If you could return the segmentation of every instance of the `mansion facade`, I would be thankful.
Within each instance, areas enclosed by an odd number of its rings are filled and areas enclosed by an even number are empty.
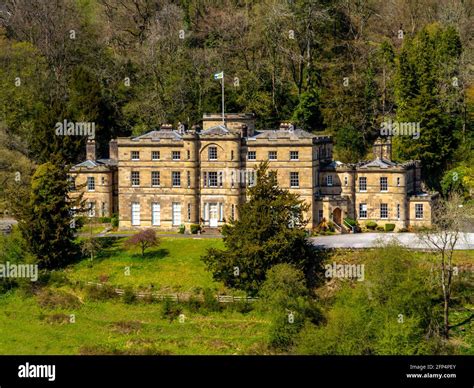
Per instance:
[[[436,195],[422,192],[420,163],[416,161],[398,163],[391,161],[391,141],[379,139],[374,145],[373,160],[352,164],[344,164],[332,159],[333,145],[330,136],[318,136],[284,123],[276,130],[256,130],[253,114],[227,114],[223,125],[221,115],[203,115],[202,125],[186,130],[182,124],[177,128],[167,125],[139,136],[113,139],[109,144],[109,159],[97,158],[95,141],[87,141],[87,160],[72,167],[70,174],[88,206],[90,216],[109,217],[114,213],[118,214],[120,228],[134,228],[153,227],[173,230],[183,225],[200,224],[212,228],[221,226],[230,220],[238,218],[238,205],[246,200],[246,188],[254,184],[256,179],[255,168],[263,161],[269,161],[269,169],[276,172],[279,186],[299,195],[310,206],[306,216],[309,229],[315,228],[323,219],[333,221],[339,231],[346,230],[345,217],[356,219],[361,223],[372,220],[382,226],[386,223],[394,223],[397,228],[430,225],[432,202]]]

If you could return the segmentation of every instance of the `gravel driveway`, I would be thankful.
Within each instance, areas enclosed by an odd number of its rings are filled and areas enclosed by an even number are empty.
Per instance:
[[[378,245],[380,241],[387,242],[393,239],[397,239],[399,243],[409,248],[418,249],[425,249],[428,247],[419,240],[416,234],[412,233],[359,233],[355,234],[348,234],[325,236],[311,237],[313,244],[322,248],[370,248]],[[456,245],[456,250],[465,250],[474,249],[474,233],[464,233]]]

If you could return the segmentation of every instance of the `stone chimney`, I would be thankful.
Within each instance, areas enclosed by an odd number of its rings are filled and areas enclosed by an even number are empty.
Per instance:
[[[244,138],[248,137],[248,126],[246,124],[242,124],[241,127],[241,137]]]
[[[173,128],[172,124],[165,123],[160,126],[160,130],[166,130],[171,131]]]
[[[95,140],[88,140],[86,146],[86,159],[95,161],[96,159],[96,144]]]
[[[118,144],[116,139],[113,139],[109,141],[109,159],[116,160],[118,160]]]
[[[374,142],[373,149],[373,153],[375,158],[384,159],[390,161],[391,161],[392,155],[392,148],[391,139],[389,138],[379,138]]]
[[[182,135],[184,135],[186,132],[186,128],[185,124],[184,124],[180,122],[178,124],[178,133]]]

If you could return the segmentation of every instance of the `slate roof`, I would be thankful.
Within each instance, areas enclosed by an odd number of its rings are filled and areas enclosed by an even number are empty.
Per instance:
[[[167,129],[163,129],[159,130],[153,130],[142,135],[131,138],[133,139],[131,140],[150,139],[154,140],[165,139],[178,140],[182,140],[182,136],[176,131]]]
[[[399,166],[399,164],[382,158],[382,159],[377,157],[377,158],[371,161],[362,163],[357,167],[362,168],[387,168]]]
[[[311,139],[317,136],[301,129],[287,130],[289,129],[280,129],[276,130],[263,130],[256,132],[252,138],[259,139],[269,139],[273,140],[282,139]]]
[[[217,125],[219,126],[214,126],[205,130],[200,133],[202,135],[225,135],[230,133],[230,131],[225,127],[221,125]]]
[[[87,160],[73,166],[72,169],[82,168],[86,168],[107,167],[117,166],[117,161],[110,159],[100,159],[96,160]]]

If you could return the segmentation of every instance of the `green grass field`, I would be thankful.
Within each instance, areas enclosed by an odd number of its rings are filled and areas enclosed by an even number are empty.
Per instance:
[[[0,336],[0,354],[263,354],[271,353],[266,346],[271,319],[256,309],[245,313],[238,305],[228,306],[219,312],[196,310],[185,304],[178,305],[185,317],[182,323],[176,316],[169,318],[162,315],[163,303],[146,303],[142,301],[127,305],[119,298],[103,300],[90,300],[84,287],[74,286],[77,280],[82,284],[107,279],[107,284],[120,288],[129,286],[136,290],[147,289],[153,284],[153,290],[165,293],[176,292],[197,292],[208,287],[214,293],[232,293],[221,284],[213,280],[200,258],[209,247],[224,247],[221,239],[200,239],[163,237],[160,246],[148,250],[143,259],[138,250],[123,250],[124,238],[111,238],[108,245],[92,263],[86,259],[73,265],[62,271],[72,283],[51,285],[46,288],[54,293],[64,292],[73,296],[77,303],[62,305],[45,306],[40,295],[26,296],[18,290],[0,296],[0,327],[5,335]],[[459,345],[462,353],[474,354],[474,321],[453,330],[453,341]],[[332,252],[327,262],[362,262],[367,251],[359,250],[338,250]],[[474,251],[456,253],[456,264],[470,266],[474,257]],[[467,311],[452,311],[452,322],[461,322],[470,317]],[[418,252],[415,257],[424,260],[424,254]],[[125,267],[130,267],[130,276],[125,275]],[[70,322],[71,313],[75,318],[75,323]]]
[[[0,297],[0,326],[6,335],[0,337],[0,354],[259,354],[266,351],[265,345],[269,321],[258,312],[241,313],[229,306],[221,312],[192,311],[185,306],[183,312],[185,318],[182,324],[177,317],[171,320],[162,318],[162,304],[138,302],[133,304],[124,304],[121,299],[102,301],[92,301],[85,299],[83,290],[61,285],[61,290],[77,296],[82,302],[79,306],[68,308],[50,308],[42,307],[37,296],[22,297],[20,291]],[[224,287],[213,280],[211,274],[207,272],[200,258],[209,247],[222,247],[221,239],[205,239],[163,238],[160,246],[149,250],[143,259],[138,251],[122,250],[123,239],[117,239],[91,264],[88,260],[84,260],[64,270],[70,280],[90,281],[97,282],[100,275],[109,276],[108,283],[116,287],[131,286],[136,289],[154,285],[156,291],[192,291],[200,287],[223,291]],[[125,276],[124,271],[125,266],[130,266],[130,276]],[[70,314],[75,315],[75,323],[70,323]]]
[[[34,298],[22,298],[18,294],[0,298],[0,326],[4,335],[0,336],[0,354],[7,354],[192,354],[257,354],[263,352],[268,323],[264,318],[253,312],[245,314],[232,311],[203,314],[183,310],[185,318],[183,324],[177,319],[170,320],[161,318],[161,307],[159,303],[149,304],[138,303],[130,305],[118,301],[87,302],[78,308],[66,309],[47,309],[40,307]],[[75,315],[75,323],[69,323],[70,313]]]
[[[124,238],[113,240],[112,245],[107,248],[92,262],[84,260],[66,270],[68,278],[73,281],[98,282],[101,276],[108,276],[108,283],[118,287],[129,286],[136,288],[147,288],[153,284],[155,291],[182,292],[191,291],[197,287],[210,288],[215,290],[222,289],[222,285],[214,281],[210,273],[206,271],[204,263],[200,259],[209,247],[223,247],[222,240],[218,239],[163,238],[161,244],[157,247],[151,248],[145,252],[144,259],[138,250],[122,250]],[[126,266],[130,269],[130,275],[126,275]]]

